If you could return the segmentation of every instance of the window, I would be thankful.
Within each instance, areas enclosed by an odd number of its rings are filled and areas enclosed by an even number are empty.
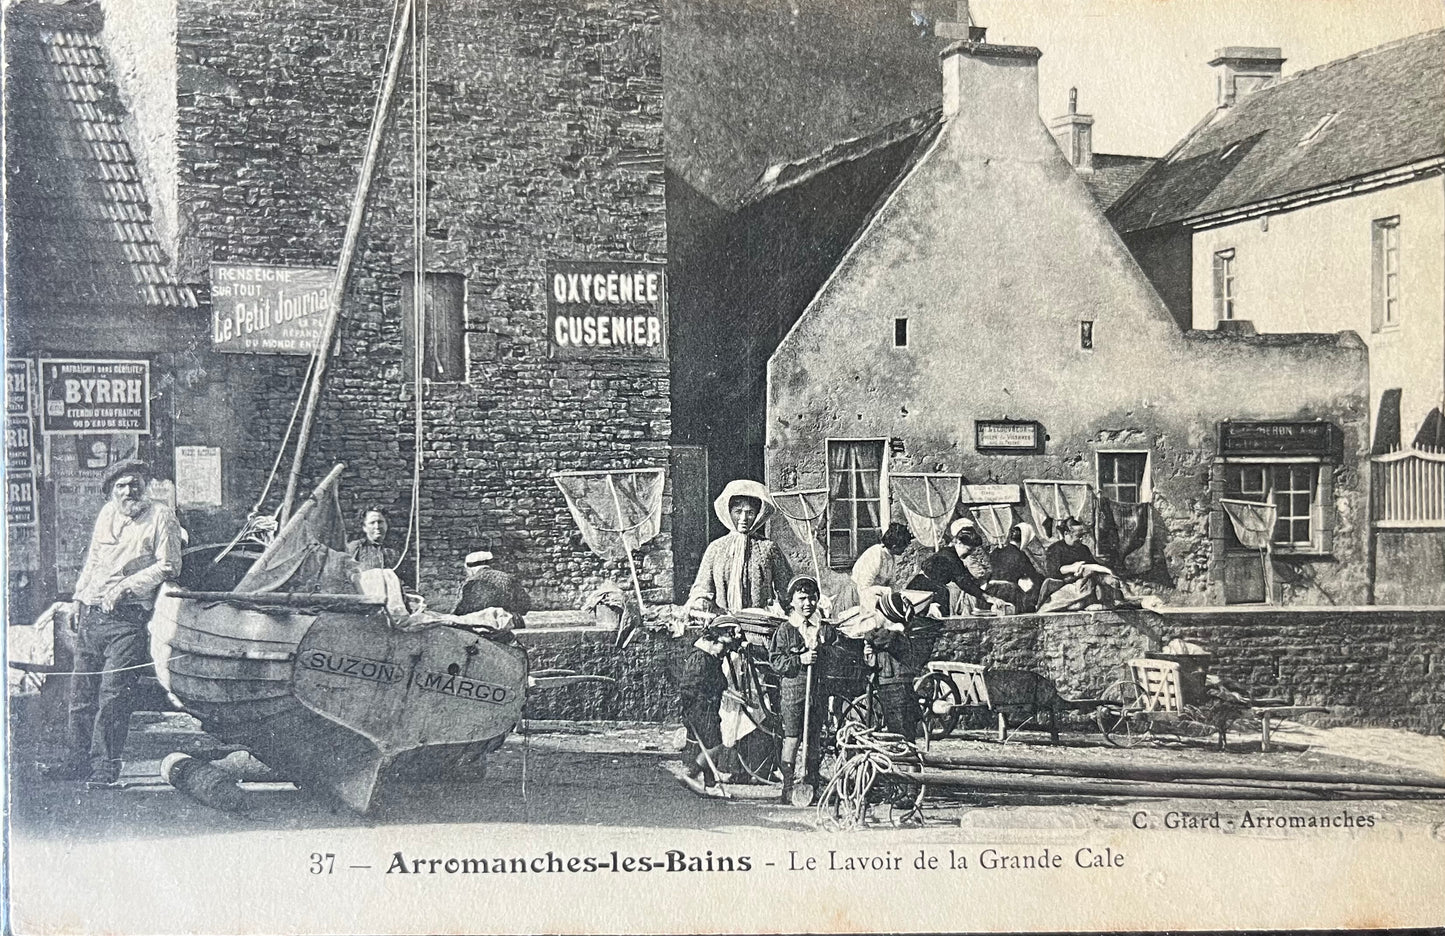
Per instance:
[[[1151,494],[1148,475],[1148,452],[1111,452],[1101,451],[1097,453],[1098,491],[1101,496],[1118,503],[1142,503],[1151,500]]]
[[[830,566],[846,570],[863,550],[880,541],[884,524],[883,479],[885,440],[831,440],[827,443],[829,492],[827,542]]]
[[[1080,320],[1080,346],[1081,350],[1090,351],[1094,349],[1094,322],[1091,320]]]
[[[1399,232],[1400,220],[1399,215],[1376,220],[1372,224],[1373,276],[1372,300],[1372,332],[1400,325],[1400,283]]]
[[[426,291],[422,333],[423,339],[418,348],[414,299],[415,275],[409,271],[400,276],[401,295],[400,312],[403,325],[403,349],[404,377],[410,380],[414,372],[416,351],[422,351],[423,376],[428,380],[457,382],[466,380],[465,323],[465,276],[452,273],[425,273]]]
[[[894,318],[894,346],[900,348],[908,346],[908,319],[905,317]]]
[[[1316,510],[1320,466],[1316,463],[1290,463],[1286,464],[1229,464],[1225,477],[1225,498],[1275,504],[1276,518],[1272,541],[1278,547],[1303,550],[1318,548]],[[1239,545],[1231,526],[1228,531],[1230,546]]]
[[[1214,279],[1213,294],[1216,320],[1233,320],[1236,316],[1235,250],[1231,248],[1214,253],[1213,274]]]

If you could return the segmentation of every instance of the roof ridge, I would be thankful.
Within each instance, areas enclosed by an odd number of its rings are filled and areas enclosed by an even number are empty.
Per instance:
[[[1435,34],[1445,34],[1445,25],[1431,30],[1427,30],[1402,37],[1371,47],[1283,76],[1274,82],[1254,93],[1261,94],[1286,85],[1302,77],[1396,48],[1409,43],[1422,40]]]

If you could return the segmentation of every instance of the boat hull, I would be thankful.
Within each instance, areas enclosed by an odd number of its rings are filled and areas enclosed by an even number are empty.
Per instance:
[[[411,779],[459,773],[476,777],[484,752],[497,746],[520,719],[527,680],[527,657],[520,647],[487,639],[467,629],[441,626],[410,632],[393,629],[383,613],[263,611],[164,595],[152,623],[152,649],[161,683],[219,739],[244,747],[269,766],[306,787],[322,790],[358,812],[370,811],[383,778],[402,771]]]

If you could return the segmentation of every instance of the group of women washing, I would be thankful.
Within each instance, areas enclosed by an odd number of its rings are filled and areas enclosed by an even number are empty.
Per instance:
[[[1066,522],[1058,529],[1062,537],[1045,552],[1042,572],[1028,550],[1033,531],[1025,524],[1014,525],[1005,544],[988,552],[976,525],[965,516],[950,523],[946,541],[920,563],[917,574],[901,584],[900,558],[913,539],[906,525],[891,524],[878,543],[860,553],[847,580],[833,580],[827,595],[813,575],[793,575],[785,553],[764,532],[774,505],[767,489],[758,482],[737,479],[726,486],[714,503],[715,513],[729,532],[708,545],[689,596],[689,609],[705,618],[761,608],[786,619],[772,632],[767,660],[780,681],[782,800],[788,802],[800,766],[803,781],[815,787],[820,756],[819,734],[827,718],[829,696],[816,683],[813,671],[844,638],[861,640],[886,730],[913,740],[923,727],[913,684],[927,662],[937,630],[923,623],[956,613],[1007,613],[1091,606],[1116,599],[1118,582],[1081,541],[1083,524]],[[720,707],[729,686],[728,657],[741,649],[742,637],[737,625],[724,617],[707,624],[685,660],[680,682],[683,722],[698,751],[684,778],[699,794],[728,774],[721,766],[736,763],[724,743]],[[796,763],[800,746],[807,752],[802,765]]]

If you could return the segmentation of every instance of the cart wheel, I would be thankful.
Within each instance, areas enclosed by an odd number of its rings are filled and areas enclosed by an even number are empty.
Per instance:
[[[959,720],[958,706],[961,701],[959,693],[951,678],[939,672],[927,672],[914,683],[929,740],[940,740],[949,736],[957,727]]]
[[[735,749],[739,760],[745,772],[757,782],[775,785],[781,783],[779,739],[767,729],[760,727],[739,739]]]
[[[1149,734],[1152,727],[1152,715],[1144,708],[1144,692],[1130,680],[1122,680],[1109,686],[1101,695],[1101,703],[1095,712],[1096,721],[1107,742],[1115,746],[1130,747],[1138,743]]]

